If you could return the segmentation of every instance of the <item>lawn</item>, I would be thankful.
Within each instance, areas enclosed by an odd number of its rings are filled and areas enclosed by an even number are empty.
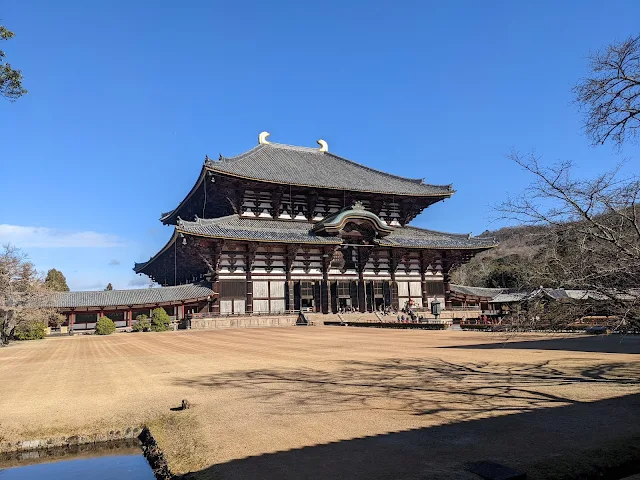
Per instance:
[[[496,334],[475,332],[362,329],[343,327],[293,327],[64,337],[15,344],[0,351],[0,442],[106,432],[146,423],[164,450],[174,473],[198,472],[194,478],[327,478],[336,476],[370,478],[465,478],[464,467],[468,461],[491,459],[529,471],[575,451],[588,452],[640,435],[637,413],[640,409],[640,337],[598,337],[525,335],[509,338]],[[193,405],[189,411],[172,411],[184,398]]]

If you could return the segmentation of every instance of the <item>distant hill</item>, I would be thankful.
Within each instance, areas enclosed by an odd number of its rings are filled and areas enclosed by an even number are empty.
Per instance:
[[[548,227],[518,226],[520,227],[508,227],[493,231],[485,231],[479,237],[492,237],[500,243],[497,247],[477,255],[468,263],[454,270],[452,274],[453,281],[458,284],[485,287],[520,288],[535,288],[539,286],[535,280],[534,274],[542,252],[547,244],[550,230]]]

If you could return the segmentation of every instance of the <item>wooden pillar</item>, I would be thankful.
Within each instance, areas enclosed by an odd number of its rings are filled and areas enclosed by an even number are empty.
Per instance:
[[[357,286],[358,290],[358,308],[361,313],[366,313],[367,310],[366,305],[367,305],[366,298],[366,287],[365,283],[362,270],[359,274],[359,278]]]
[[[324,277],[321,286],[323,293],[322,295],[323,297],[322,313],[327,314],[332,313],[332,305],[331,292],[330,283],[327,277]],[[324,303],[324,302],[326,302],[326,308]]]
[[[219,315],[220,313],[220,307],[219,288],[220,284],[219,280],[216,279],[212,284],[213,296],[214,302],[212,308],[212,312],[210,312],[214,315]]]
[[[397,283],[395,279],[395,272],[392,277],[390,288],[391,304],[392,308],[397,309],[395,310],[400,310],[398,294],[398,287]]]
[[[69,329],[73,329],[74,323],[75,325],[75,311],[72,310],[69,314],[68,327]]]
[[[246,247],[245,266],[246,290],[245,311],[248,315],[253,313],[253,292],[252,269],[258,247],[258,243],[248,243]]]
[[[396,272],[399,265],[399,256],[394,249],[389,249],[389,261],[391,282],[390,283],[390,295],[391,307],[399,311],[398,288],[396,278]]]
[[[390,289],[390,302],[393,309],[399,310],[398,289],[396,278],[395,269],[392,267],[390,274],[391,274]]]
[[[251,266],[249,262],[246,262],[245,267],[246,288],[245,311],[246,314],[252,314],[253,310],[253,292],[252,281]]]
[[[444,273],[444,279],[445,301],[445,309],[450,309],[452,305],[451,300],[451,276],[449,272],[448,271]]]
[[[294,311],[295,307],[294,283],[291,278],[291,274],[295,260],[299,247],[299,245],[287,245],[286,252],[285,265],[286,279],[288,290],[287,296],[288,304],[288,311]],[[293,208],[292,209],[291,216],[294,217]]]
[[[322,313],[327,314],[332,313],[332,308],[331,289],[328,276],[329,272],[330,265],[332,257],[332,250],[324,248],[322,252],[322,274],[323,276],[321,284],[321,297],[326,304],[326,309],[323,302],[321,309]]]
[[[422,304],[423,308],[429,309],[429,304],[428,293],[426,275],[424,270],[422,270],[421,273],[421,284]]]
[[[133,313],[132,308],[129,308],[127,311],[127,327],[132,327],[132,322],[133,318],[132,317]]]
[[[290,272],[288,272],[287,275],[288,297],[288,309],[292,311],[293,310],[295,309],[294,281],[290,280]]]

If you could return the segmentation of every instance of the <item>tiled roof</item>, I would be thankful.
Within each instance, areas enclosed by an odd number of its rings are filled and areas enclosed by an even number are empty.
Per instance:
[[[98,307],[105,307],[150,304],[198,299],[213,295],[213,291],[208,287],[198,284],[187,284],[175,286],[140,289],[101,291],[56,292],[42,299],[44,306],[59,308]]]
[[[306,221],[275,220],[244,218],[234,215],[213,219],[198,219],[194,222],[180,221],[177,228],[179,232],[208,237],[246,240],[317,244],[341,244],[342,238],[334,236],[323,236],[317,235],[312,231],[314,224]],[[392,233],[378,241],[380,245],[387,246],[423,248],[488,248],[496,245],[492,239],[471,237],[467,235],[452,234],[423,229],[415,227],[396,227]]]
[[[195,235],[218,238],[275,242],[325,244],[341,244],[341,238],[319,236],[311,231],[312,224],[308,222],[243,218],[233,215],[213,219],[198,219],[194,222],[186,221],[178,221],[177,231]]]
[[[476,296],[479,297],[492,298],[506,290],[502,288],[491,288],[468,286],[451,284],[451,291],[457,293],[464,295]]]
[[[512,292],[507,291],[498,294],[490,300],[493,303],[505,303],[522,301],[530,297],[530,293],[524,292]]]
[[[405,227],[397,227],[392,233],[380,240],[380,245],[384,245],[400,247],[429,248],[461,248],[465,249],[488,248],[498,245],[492,238],[473,237],[468,234],[458,234],[442,232],[409,226]]]
[[[357,163],[328,152],[317,149],[271,143],[259,145],[246,152],[234,157],[226,158],[222,157],[217,161],[209,160],[205,162],[205,167],[211,170],[247,179],[284,184],[343,190],[403,195],[449,197],[453,192],[451,185],[434,185],[426,184],[420,179],[410,179],[386,173]]]

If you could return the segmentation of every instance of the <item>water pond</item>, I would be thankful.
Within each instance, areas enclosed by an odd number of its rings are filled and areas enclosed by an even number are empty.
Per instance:
[[[136,440],[122,442],[96,445],[70,447],[65,449],[56,449],[15,453],[8,455],[0,456],[0,480],[39,480],[43,479],[54,480],[80,479],[103,480],[154,480],[154,475],[141,450]]]

